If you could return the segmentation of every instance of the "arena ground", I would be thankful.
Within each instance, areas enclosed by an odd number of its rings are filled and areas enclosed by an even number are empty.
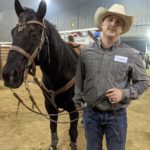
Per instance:
[[[50,122],[43,117],[30,112],[22,106],[20,107],[18,115],[16,115],[17,101],[13,96],[11,91],[7,88],[3,86],[3,82],[0,80],[0,150],[47,150],[50,142],[49,123]],[[128,109],[128,132],[127,139],[126,150],[149,150],[150,142],[150,116],[149,118],[150,110],[150,89],[142,95],[140,99],[133,102]],[[59,124],[58,129],[59,139],[58,150],[70,150],[69,143],[69,139],[68,132],[69,124]],[[45,112],[43,97],[41,92],[39,88],[33,82],[29,83],[32,93],[41,109]],[[78,150],[85,150],[85,144],[84,129],[81,123],[79,121],[78,131],[79,129],[79,135],[77,145],[78,143]],[[24,90],[24,86],[17,90],[17,93],[25,100],[28,105],[30,105],[26,91]],[[59,117],[59,121],[68,121],[68,116],[63,116]],[[150,74],[150,69],[147,73]],[[106,150],[106,148],[103,149]]]

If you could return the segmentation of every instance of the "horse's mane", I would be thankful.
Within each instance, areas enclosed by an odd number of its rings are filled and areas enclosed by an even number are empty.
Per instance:
[[[75,72],[77,60],[77,56],[74,51],[74,50],[70,48],[68,44],[63,41],[60,35],[56,29],[54,25],[47,20],[45,20],[45,24],[47,29],[47,35],[49,39],[50,51],[50,52],[55,51],[55,53],[58,59],[59,64],[60,68],[59,66],[59,71],[65,70],[65,67],[72,72],[72,71]]]

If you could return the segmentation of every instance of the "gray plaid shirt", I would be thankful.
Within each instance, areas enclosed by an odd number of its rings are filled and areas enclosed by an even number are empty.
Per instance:
[[[123,108],[127,107],[131,100],[136,99],[146,90],[149,88],[149,78],[147,77],[145,68],[144,68],[142,59],[138,51],[121,42],[120,39],[109,49],[103,49],[100,41],[87,46],[86,48],[82,49],[80,55],[76,75],[75,93],[74,98],[75,103],[79,103],[84,96],[84,101],[89,105],[93,103],[99,96],[105,93],[105,91],[111,88],[117,88],[122,89],[123,93],[123,97],[122,101],[115,105],[115,109]],[[110,103],[110,104],[106,106],[108,110],[112,110],[114,105]]]

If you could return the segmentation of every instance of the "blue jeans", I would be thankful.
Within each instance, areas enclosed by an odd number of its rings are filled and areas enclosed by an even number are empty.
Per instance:
[[[85,108],[84,113],[83,121],[85,130],[85,134],[87,143],[86,150],[102,150],[102,144],[104,134],[106,138],[107,149],[110,150],[125,150],[126,135],[127,129],[127,120],[126,111],[125,109],[121,109],[114,112],[115,111],[107,111],[101,112],[103,111],[94,110],[91,108]]]

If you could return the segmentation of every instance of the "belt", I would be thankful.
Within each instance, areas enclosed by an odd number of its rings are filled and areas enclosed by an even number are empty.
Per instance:
[[[117,112],[121,112],[126,110],[126,108],[120,108],[116,110],[110,110],[102,111],[98,109],[95,107],[90,109],[93,109],[93,111],[101,113],[107,113],[105,112],[112,113]]]

